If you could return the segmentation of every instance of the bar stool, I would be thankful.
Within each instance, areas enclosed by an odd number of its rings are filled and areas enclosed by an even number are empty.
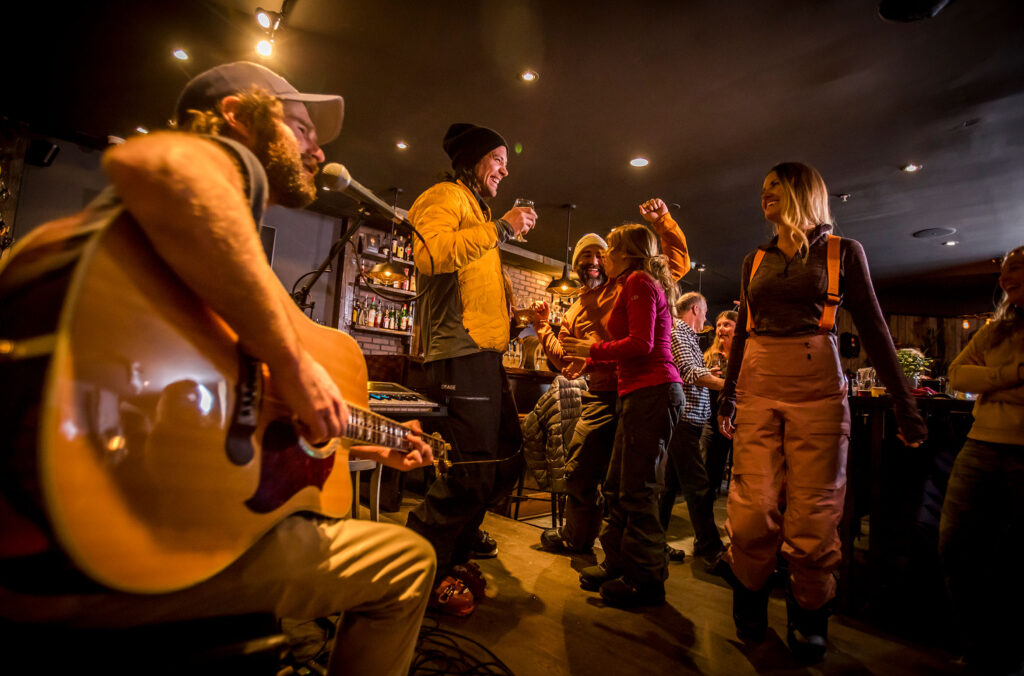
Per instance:
[[[382,471],[383,466],[370,459],[353,459],[349,458],[349,467],[352,483],[352,518],[358,518],[360,502],[360,488],[359,473],[363,471],[371,471],[369,482],[370,493],[369,498],[370,521],[380,521],[380,507],[379,502]]]

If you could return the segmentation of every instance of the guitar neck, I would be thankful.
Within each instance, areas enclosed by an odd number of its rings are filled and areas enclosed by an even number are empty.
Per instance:
[[[382,446],[405,452],[411,450],[406,435],[412,433],[422,438],[431,448],[436,457],[443,457],[448,445],[437,435],[419,433],[404,425],[374,412],[350,405],[346,431],[344,437],[353,441]]]

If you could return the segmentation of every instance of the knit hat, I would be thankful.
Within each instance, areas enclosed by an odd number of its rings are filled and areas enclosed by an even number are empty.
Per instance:
[[[492,129],[467,123],[454,123],[448,128],[443,141],[443,147],[446,153],[451,159],[453,169],[468,168],[474,167],[479,160],[492,150],[499,147],[508,145],[504,138]]]
[[[325,145],[338,136],[341,129],[344,110],[344,102],[342,96],[301,93],[286,80],[264,66],[252,62],[240,61],[214,67],[198,75],[188,82],[181,93],[176,105],[176,118],[179,124],[187,118],[189,110],[213,110],[219,101],[225,97],[243,92],[257,86],[265,90],[271,95],[282,101],[295,101],[304,103],[316,130],[319,145]]]
[[[587,233],[580,238],[575,246],[572,256],[571,265],[575,269],[578,259],[585,247],[593,245],[600,247],[603,251],[609,249],[606,241],[600,236],[595,233]]]

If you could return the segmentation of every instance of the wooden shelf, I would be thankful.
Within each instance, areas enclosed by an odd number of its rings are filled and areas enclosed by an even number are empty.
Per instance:
[[[357,281],[352,285],[356,289],[362,289],[369,293],[373,293],[377,288],[387,293],[391,293],[411,298],[415,296],[417,292],[381,285],[366,285],[359,283],[358,278]],[[395,303],[399,301],[391,301]]]
[[[349,323],[349,327],[354,330],[370,333],[376,333],[386,335],[401,337],[412,337],[412,331],[407,331],[395,330],[356,325]]]
[[[386,260],[386,254],[373,252],[365,249],[361,254],[364,258],[368,258],[382,261]],[[401,265],[410,266],[414,266],[414,261],[402,258],[397,256],[392,257],[393,262]]]

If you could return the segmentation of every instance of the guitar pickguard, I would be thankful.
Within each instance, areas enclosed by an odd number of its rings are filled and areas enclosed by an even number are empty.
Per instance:
[[[263,438],[259,481],[256,492],[244,504],[256,513],[269,513],[280,507],[301,490],[309,485],[321,490],[334,467],[335,455],[322,459],[314,458],[301,449],[294,427],[288,420],[276,420],[267,425]]]

